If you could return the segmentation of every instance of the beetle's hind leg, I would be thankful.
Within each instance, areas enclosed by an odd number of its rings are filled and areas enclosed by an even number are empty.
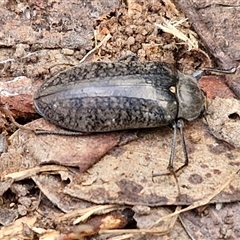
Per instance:
[[[91,133],[81,132],[72,131],[61,129],[55,130],[51,130],[37,129],[33,129],[33,132],[37,135],[56,135],[73,136],[81,136],[88,135]]]

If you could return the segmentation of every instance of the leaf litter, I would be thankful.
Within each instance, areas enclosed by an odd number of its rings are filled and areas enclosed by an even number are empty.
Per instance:
[[[200,119],[190,123],[186,123],[185,132],[190,161],[189,166],[178,173],[178,180],[181,192],[180,198],[173,176],[163,176],[152,179],[152,173],[166,173],[169,158],[172,134],[171,130],[167,128],[140,130],[137,139],[125,145],[118,145],[123,133],[113,133],[92,137],[86,137],[86,145],[79,147],[78,142],[83,137],[36,136],[29,131],[19,130],[11,137],[8,152],[1,155],[1,186],[5,186],[2,193],[8,194],[8,189],[18,182],[26,185],[23,180],[28,179],[32,180],[44,195],[42,201],[47,199],[64,212],[68,214],[77,209],[87,209],[89,218],[93,217],[90,208],[96,204],[103,204],[104,209],[110,204],[118,205],[119,209],[126,206],[133,206],[140,230],[118,230],[114,234],[119,234],[124,238],[136,237],[135,233],[159,233],[166,234],[172,229],[171,236],[177,238],[181,229],[179,221],[170,218],[170,224],[166,222],[161,226],[157,225],[157,229],[150,228],[165,219],[164,215],[169,215],[169,210],[164,206],[181,205],[188,205],[190,210],[209,203],[227,203],[239,200],[239,175],[235,173],[239,170],[238,120],[239,110],[238,102],[233,98],[229,98],[226,105],[226,99],[217,98],[212,100],[209,106],[207,118],[209,125],[204,125]],[[73,149],[84,149],[89,146],[93,154],[103,136],[106,137],[106,143],[98,156],[90,157],[86,154],[83,158]],[[45,228],[35,229],[29,218],[29,227],[36,233],[42,235],[42,239],[50,239],[59,236],[59,231],[46,232]],[[143,10],[142,6],[134,1],[129,1],[128,17],[134,16],[137,9],[137,15]],[[57,223],[49,216],[64,216],[53,208],[42,209],[40,205],[36,205],[42,214],[48,216],[51,221]],[[182,165],[182,159],[180,142],[178,142],[175,169]],[[152,44],[142,46],[145,52],[137,53],[144,59],[149,50],[155,50]],[[114,230],[100,229],[90,234],[112,234]],[[31,127],[48,126],[42,119],[30,124]],[[186,227],[187,221],[187,213],[181,213],[181,220],[188,232],[192,231]],[[98,29],[98,38],[103,34],[109,34],[102,24]],[[142,213],[137,211],[137,206],[150,207],[149,211]],[[114,47],[107,44],[109,52],[116,51],[118,42]],[[71,229],[70,235],[62,235],[68,239],[74,238],[71,234],[77,229]],[[171,54],[163,52],[167,60],[171,62]],[[81,231],[89,231],[89,224],[86,230],[80,229],[77,236],[83,236]],[[91,138],[99,139],[95,145],[91,142]],[[98,53],[106,51],[106,47],[102,46]],[[132,50],[140,43],[137,42],[131,46]],[[185,65],[183,60],[178,58],[178,63]],[[16,194],[25,194],[19,190],[16,190]],[[181,212],[177,206],[176,216]],[[188,61],[188,66],[193,65],[188,57]],[[33,189],[29,183],[29,192]],[[5,234],[3,227],[0,234]],[[152,53],[153,58],[159,55]],[[57,166],[52,164],[59,164],[65,166]],[[48,229],[53,229],[50,223]],[[115,45],[114,38],[111,44]],[[89,221],[85,217],[83,221]],[[62,226],[62,232],[66,232]],[[188,239],[186,234],[183,238]],[[196,227],[192,230],[198,231]],[[196,234],[195,238],[200,238]],[[216,138],[212,137],[211,132]],[[124,232],[128,234],[124,236]]]

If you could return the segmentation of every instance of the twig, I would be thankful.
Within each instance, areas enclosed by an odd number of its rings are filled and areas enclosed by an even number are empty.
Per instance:
[[[87,58],[96,51],[105,43],[112,37],[111,34],[107,34],[101,42],[91,50],[81,59],[79,63],[84,63],[82,62],[86,61]]]

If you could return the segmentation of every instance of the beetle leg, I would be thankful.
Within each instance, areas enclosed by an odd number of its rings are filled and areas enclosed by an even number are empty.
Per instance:
[[[174,170],[173,163],[175,157],[176,149],[177,130],[177,128],[182,129],[180,128],[179,127],[178,122],[175,122],[172,127],[173,127],[173,136],[171,148],[171,152],[169,162],[168,169],[170,173],[171,174],[172,174],[176,182],[178,195],[177,194],[177,199],[181,194],[180,189],[177,176],[176,174],[179,169],[176,171]]]
[[[177,120],[173,125],[173,138],[172,142],[170,158],[168,168],[171,173],[175,173],[182,169],[183,168],[188,165],[189,159],[188,160],[188,155],[186,147],[185,139],[183,130],[184,126],[184,123],[182,119]],[[177,129],[179,129],[181,140],[182,147],[185,161],[183,165],[179,168],[176,170],[174,170],[173,163],[175,157],[176,147]]]
[[[172,140],[171,149],[170,157],[168,167],[169,170],[172,174],[174,171],[173,162],[175,157],[176,149],[176,144],[177,130],[177,126],[176,122],[175,122],[172,127],[173,127],[173,136]]]
[[[36,135],[45,135],[47,134],[56,135],[73,136],[78,136],[89,135],[90,133],[81,132],[67,131],[69,130],[60,129],[53,131],[55,130],[47,130],[39,129],[35,129],[33,130]]]
[[[184,127],[184,123],[182,119],[179,119],[177,122],[177,126],[180,132],[181,141],[184,157],[185,161],[183,165],[178,169],[176,170],[178,171],[188,165],[189,162],[187,150],[185,140],[183,129]]]
[[[120,62],[125,61],[129,59],[129,61],[137,61],[138,59],[137,55],[134,53],[129,53],[129,54],[122,56],[116,61]]]
[[[2,132],[0,135],[0,154],[6,152],[7,152],[8,147],[8,143],[6,135],[5,136]]]

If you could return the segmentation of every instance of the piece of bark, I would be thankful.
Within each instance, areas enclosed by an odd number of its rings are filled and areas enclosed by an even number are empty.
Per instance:
[[[239,26],[238,22],[239,14],[237,1],[232,0],[224,3],[220,0],[214,1],[214,3],[210,0],[193,0],[187,1],[183,0],[179,0],[177,3],[192,25],[197,33],[200,37],[204,45],[215,58],[218,64],[218,67],[225,69],[230,69],[236,67],[238,58],[240,60],[240,43],[238,37],[236,33],[239,32]]]

